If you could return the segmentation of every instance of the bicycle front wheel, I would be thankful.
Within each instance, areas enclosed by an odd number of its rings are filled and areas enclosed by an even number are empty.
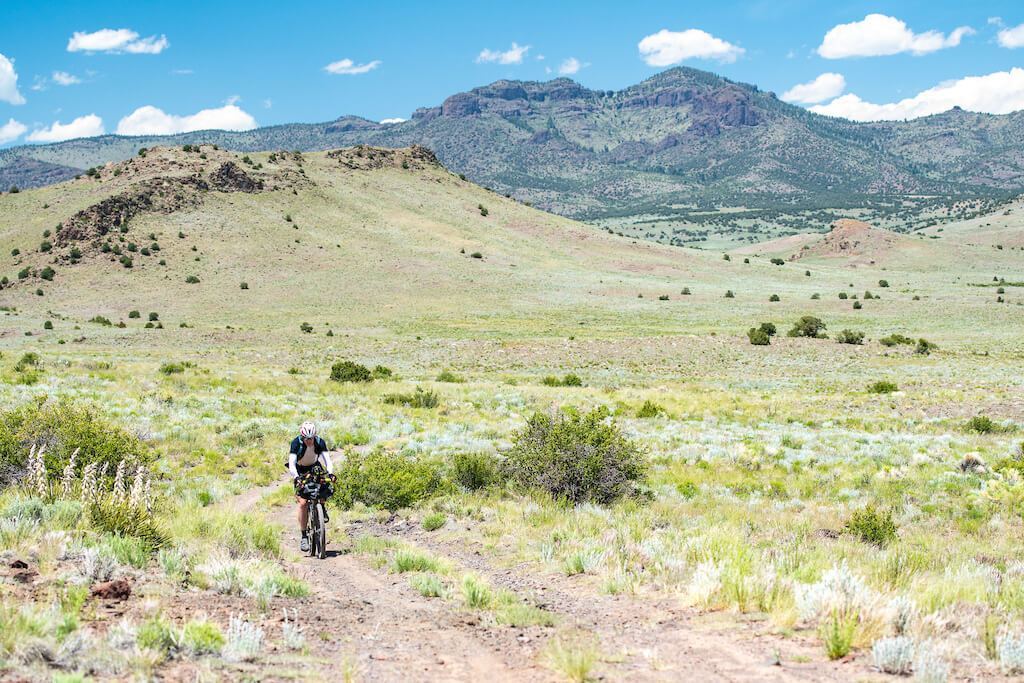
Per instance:
[[[318,530],[320,526],[320,508],[319,504],[310,505],[307,529],[307,534],[309,541],[309,556],[313,557],[317,556],[318,551],[317,547],[318,541]]]
[[[315,506],[316,514],[316,525],[314,528],[314,534],[316,538],[316,542],[310,546],[315,549],[316,556],[320,559],[325,559],[326,555],[326,525],[323,504],[318,501]]]

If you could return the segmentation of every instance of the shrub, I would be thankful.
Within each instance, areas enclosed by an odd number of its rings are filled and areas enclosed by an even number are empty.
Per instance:
[[[781,301],[781,298],[776,294],[772,294],[769,298],[769,302],[777,302]]]
[[[332,365],[330,379],[339,382],[369,382],[372,378],[370,370],[362,365],[347,360],[337,362]]]
[[[240,283],[240,289],[244,290],[248,290],[250,288],[249,287],[248,283],[244,281]]]
[[[574,374],[570,373],[559,379],[558,377],[549,375],[545,377],[541,380],[541,383],[546,386],[557,387],[561,386],[568,387],[580,387],[584,385],[581,378]]]
[[[88,322],[102,325],[103,326],[111,326],[112,322],[108,318],[101,316],[97,315],[90,319]]]
[[[129,269],[133,267],[133,261],[130,257],[126,255],[122,255],[119,261],[123,267]]]
[[[47,241],[43,241],[40,245],[40,252],[46,253],[51,251],[53,246],[51,242]]]
[[[54,269],[50,266],[45,266],[39,274],[42,279],[49,281],[52,281],[56,273]]]
[[[898,333],[894,333],[886,337],[884,337],[879,340],[882,345],[888,347],[892,347],[898,345],[914,345],[914,340]]]
[[[861,510],[854,511],[845,525],[846,531],[852,534],[862,541],[879,547],[883,547],[896,538],[897,527],[893,520],[891,511],[879,512],[871,504]]]
[[[920,337],[915,348],[915,353],[921,355],[930,355],[931,351],[939,349],[937,345],[928,341]]]
[[[853,310],[861,310],[863,307],[862,303],[859,301],[855,301],[853,305]]]
[[[313,325],[307,322],[302,322],[300,325],[301,332],[309,334],[313,332]]]
[[[377,364],[372,371],[372,378],[376,380],[389,380],[393,375],[393,371],[385,366]]]
[[[104,419],[91,409],[78,406],[70,402],[48,403],[36,401],[11,410],[0,411],[0,480],[9,481],[14,472],[20,472],[25,463],[31,444],[48,444],[44,460],[50,477],[59,476],[73,451],[79,449],[77,463],[82,467],[93,462],[108,463],[111,473],[125,458],[146,463],[151,457],[140,439]]]
[[[10,251],[12,257],[17,257],[20,253],[20,249],[16,248],[15,248]]]
[[[168,362],[163,364],[159,368],[159,372],[165,375],[178,374],[183,373],[185,369],[185,364],[176,362]]]
[[[907,675],[911,673],[913,666],[914,648],[913,640],[905,636],[883,638],[875,642],[872,648],[872,657],[875,667],[888,674],[901,675]]]
[[[727,290],[725,294],[725,298],[735,298],[735,293],[731,290]]]
[[[847,300],[849,295],[845,292],[840,292],[838,296],[839,300]]]
[[[893,382],[881,380],[883,381],[878,381],[872,384],[868,387],[868,392],[878,394],[886,394],[898,391],[898,386]]]
[[[43,326],[45,330],[51,330],[53,329],[53,325],[52,321],[48,320],[46,321],[45,321]]]
[[[803,316],[788,333],[789,337],[825,338],[824,330],[826,329],[826,324],[819,318],[812,316]]]
[[[484,217],[488,216],[489,212],[487,208],[483,205],[479,203],[478,208],[480,215]]]
[[[137,319],[141,317],[141,313],[137,310],[133,310],[129,312],[128,317],[131,319]]]
[[[731,258],[729,254],[723,254],[723,260],[726,261],[731,261]]]
[[[407,455],[379,450],[368,454],[350,453],[337,473],[335,500],[346,509],[359,502],[371,507],[383,508],[393,512],[434,496],[451,490],[451,484],[442,477],[440,465],[435,461],[418,459]]]
[[[855,331],[848,329],[844,329],[836,337],[837,342],[843,344],[862,345],[865,334],[859,331]]]
[[[184,649],[193,655],[219,654],[225,643],[225,638],[216,624],[205,620],[195,620],[187,623],[182,630],[181,639]]]
[[[388,394],[384,396],[383,401],[385,404],[406,406],[414,408],[434,408],[438,406],[440,402],[437,394],[431,391],[425,391],[418,386],[413,393],[400,393]]]
[[[762,328],[750,328],[748,331],[748,339],[752,345],[770,345],[770,337]]]
[[[966,422],[964,427],[965,431],[972,432],[979,434],[988,434],[1003,431],[1000,425],[987,416],[983,415],[977,415]]]
[[[149,552],[155,552],[169,543],[169,537],[165,531],[156,524],[151,515],[145,509],[122,504],[112,503],[108,500],[100,500],[89,507],[89,518],[92,526],[103,532],[123,537],[131,537],[144,544]]]
[[[478,259],[482,259],[483,257],[482,253],[478,251],[476,251],[470,254],[471,258]]]
[[[661,295],[657,298],[661,301],[667,301],[670,299],[669,295]]]
[[[494,455],[487,453],[458,452],[454,455],[451,470],[451,476],[455,483],[464,489],[470,491],[475,491],[488,487],[501,481],[501,473],[498,461]]]
[[[439,529],[445,525],[447,521],[447,518],[445,514],[441,512],[436,512],[426,515],[422,521],[422,527],[429,532]]]
[[[684,287],[681,291],[681,295],[691,295],[691,291],[688,287]]]
[[[23,372],[30,368],[37,368],[40,364],[40,358],[38,354],[34,352],[25,352],[13,367],[16,372]]]
[[[440,382],[451,383],[463,383],[465,380],[459,376],[448,370],[444,370],[437,376],[436,381]]]
[[[609,413],[603,406],[583,415],[572,409],[549,414],[535,413],[530,419],[525,429],[514,436],[514,444],[506,457],[505,470],[511,480],[525,487],[544,489],[555,497],[575,503],[588,501],[604,504],[625,496],[635,496],[647,470],[645,454],[639,445],[625,437],[613,422],[608,421]]]
[[[774,265],[781,266],[785,264],[785,261],[781,258],[776,258],[778,257],[770,259],[770,263]]]
[[[185,282],[189,284],[196,284],[200,282],[200,280],[197,276],[193,275],[189,275],[186,279]]]
[[[637,418],[644,419],[657,417],[665,410],[659,405],[649,400],[645,400],[644,404],[637,410]]]

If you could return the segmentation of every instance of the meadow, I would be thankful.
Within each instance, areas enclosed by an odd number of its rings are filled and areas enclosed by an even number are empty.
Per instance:
[[[123,267],[97,256],[80,264],[55,263],[57,278],[0,289],[0,443],[5,488],[0,496],[0,551],[4,557],[0,652],[7,675],[43,680],[134,678],[394,680],[415,669],[427,680],[467,679],[490,672],[499,680],[671,680],[696,671],[711,680],[882,680],[906,673],[925,681],[1008,678],[1024,673],[1024,415],[1020,227],[1015,212],[960,223],[851,263],[838,257],[772,263],[766,255],[704,253],[629,240],[534,211],[433,168],[336,169],[329,157],[306,155],[301,194],[212,195],[201,208],[133,220],[131,231],[155,233],[166,262]],[[594,412],[646,465],[633,495],[573,503],[511,477],[506,463],[535,418]],[[297,554],[290,486],[283,469],[287,444],[303,419],[314,419],[339,454],[340,492],[331,511],[331,556],[320,565]],[[104,171],[106,178],[0,197],[9,219],[0,243],[20,268],[45,225],[104,196],[127,180]],[[332,365],[346,359],[367,367],[372,381],[333,381]],[[786,336],[808,314],[826,322],[828,339]],[[778,328],[768,345],[752,345],[747,330],[766,321]],[[130,597],[93,595],[95,586],[125,580]],[[215,224],[249,235],[237,243],[208,228]],[[44,444],[43,470],[29,458]],[[203,258],[195,286],[183,282]],[[294,276],[308,262],[315,278]]]

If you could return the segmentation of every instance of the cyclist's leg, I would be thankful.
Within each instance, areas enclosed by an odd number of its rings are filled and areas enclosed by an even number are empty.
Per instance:
[[[300,531],[304,533],[307,527],[309,514],[309,501],[297,496],[296,499],[298,506],[297,517]]]

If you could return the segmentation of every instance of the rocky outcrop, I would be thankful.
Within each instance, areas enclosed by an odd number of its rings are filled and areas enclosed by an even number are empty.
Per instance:
[[[414,145],[408,148],[393,149],[372,147],[365,145],[359,145],[354,147],[334,150],[327,153],[327,157],[336,160],[343,167],[353,170],[373,170],[385,168],[396,168],[420,170],[430,167],[437,167],[441,165],[434,153],[428,148],[418,145]]]
[[[217,170],[210,174],[209,178],[210,186],[216,190],[226,192],[246,192],[250,193],[262,190],[264,186],[262,181],[254,179],[247,174],[235,162],[224,162]]]

